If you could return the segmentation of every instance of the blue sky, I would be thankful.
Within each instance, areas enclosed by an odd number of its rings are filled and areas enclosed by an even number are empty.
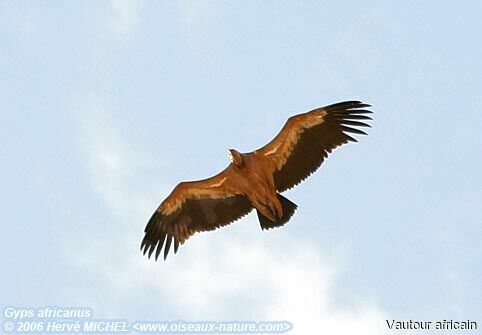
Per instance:
[[[384,319],[482,319],[481,263],[482,209],[482,94],[481,2],[475,1],[453,2],[377,1],[297,2],[275,1],[218,2],[207,0],[179,2],[148,2],[120,0],[64,2],[0,1],[1,127],[2,228],[0,261],[4,267],[0,301],[15,305],[82,305],[91,307],[101,317],[184,319],[286,319],[294,322],[296,335],[317,328],[337,333],[385,333]],[[196,235],[180,248],[180,253],[163,264],[146,261],[137,250],[147,218],[178,181],[206,178],[228,165],[227,147],[250,152],[273,138],[288,117],[316,107],[348,99],[357,99],[373,104],[374,120],[368,136],[335,151],[315,176],[285,195],[300,206],[295,216],[283,229],[262,233],[254,214],[220,231]]]

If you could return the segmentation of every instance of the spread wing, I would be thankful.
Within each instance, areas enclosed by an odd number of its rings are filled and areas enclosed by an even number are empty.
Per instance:
[[[365,115],[372,112],[364,109],[370,105],[355,101],[347,101],[319,108],[306,113],[290,117],[278,135],[269,143],[255,152],[271,169],[277,190],[281,192],[293,187],[305,179],[312,173],[318,169],[331,151],[341,145],[350,141],[356,142],[358,141],[346,133],[367,134],[355,127],[369,127],[369,125],[360,121],[371,120],[371,118]]]
[[[184,243],[190,236],[197,232],[208,231],[227,225],[247,214],[253,209],[247,198],[238,192],[232,182],[232,165],[229,165],[225,170],[213,177],[199,181],[183,182],[177,185],[171,193],[159,206],[150,219],[145,229],[145,236],[141,244],[141,250],[150,257],[155,252],[156,261],[164,246],[164,259],[166,259],[172,243],[174,244],[174,254],[178,249],[179,245]]]

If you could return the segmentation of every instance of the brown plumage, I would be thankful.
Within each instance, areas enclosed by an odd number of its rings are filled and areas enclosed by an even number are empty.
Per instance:
[[[331,151],[341,145],[356,140],[346,133],[367,134],[355,127],[370,127],[364,121],[372,119],[365,115],[372,112],[364,109],[370,105],[355,101],[346,101],[316,109],[309,112],[290,117],[282,129],[272,141],[263,147],[252,152],[242,154],[233,149],[229,150],[232,161],[222,172],[208,179],[189,182],[181,182],[159,206],[150,219],[145,229],[145,236],[141,244],[141,250],[150,257],[155,252],[156,261],[164,247],[163,257],[166,258],[173,243],[175,254],[180,245],[196,232],[209,231],[229,224],[256,209],[262,229],[268,229],[284,225],[292,216],[297,206],[279,193],[295,186],[317,170]]]

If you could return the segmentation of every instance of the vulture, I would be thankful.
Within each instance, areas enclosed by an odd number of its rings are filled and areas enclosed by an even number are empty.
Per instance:
[[[163,256],[165,261],[172,244],[174,253],[178,251],[179,246],[195,233],[214,230],[227,225],[243,217],[255,209],[262,230],[283,226],[289,221],[297,208],[296,204],[284,197],[281,193],[297,185],[318,169],[332,151],[343,144],[358,141],[351,134],[367,135],[358,127],[371,127],[365,122],[372,119],[365,114],[373,113],[365,108],[372,107],[359,101],[346,101],[315,109],[311,111],[290,117],[275,138],[263,147],[248,153],[241,153],[233,149],[227,150],[232,162],[217,175],[206,179],[179,183],[153,213],[145,228],[145,235],[141,243],[141,251],[150,258],[154,253],[156,262],[163,248]]]

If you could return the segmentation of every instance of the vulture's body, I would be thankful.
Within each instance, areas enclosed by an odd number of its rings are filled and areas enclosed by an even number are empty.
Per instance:
[[[192,235],[197,232],[213,230],[236,220],[256,209],[262,230],[282,226],[291,218],[297,206],[284,197],[280,193],[298,184],[316,170],[332,150],[341,145],[350,141],[357,141],[346,133],[366,134],[355,127],[369,127],[360,120],[371,120],[366,114],[371,112],[362,108],[370,106],[357,101],[348,101],[316,109],[312,111],[289,118],[279,134],[268,145],[249,153],[240,153],[233,149],[229,150],[232,162],[228,167],[214,177],[198,181],[188,182],[181,182],[159,206],[150,219],[145,229],[145,235],[140,248],[150,256],[155,252],[156,261],[164,246],[164,260],[174,243],[174,253]]]

